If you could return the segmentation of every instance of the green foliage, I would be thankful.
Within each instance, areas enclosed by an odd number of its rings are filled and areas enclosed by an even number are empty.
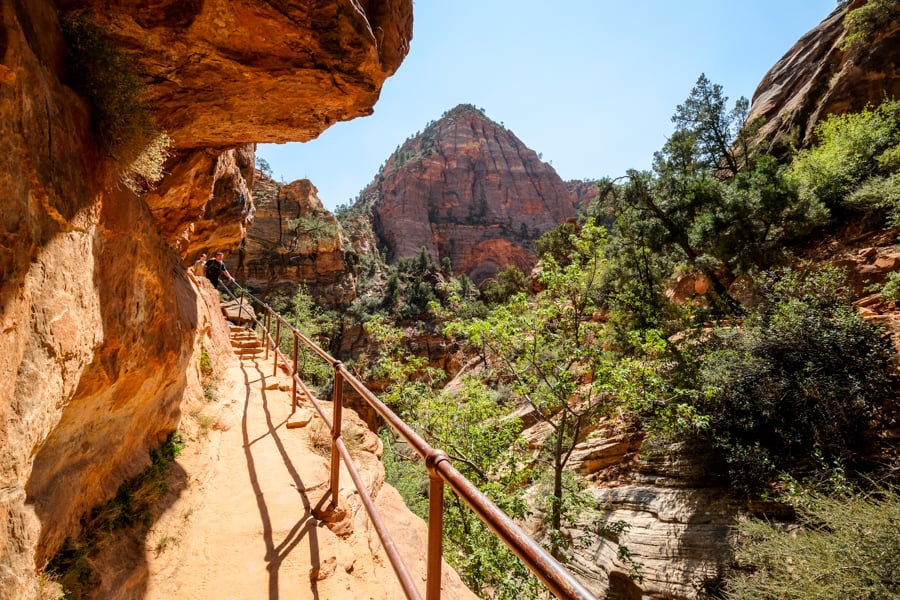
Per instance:
[[[218,377],[212,377],[203,385],[203,393],[204,399],[208,402],[212,402],[218,400],[218,388],[220,381]]]
[[[869,0],[847,14],[844,19],[844,26],[847,34],[841,45],[841,50],[862,50],[867,46],[873,34],[877,31],[891,24],[900,14],[900,2],[896,0]]]
[[[845,200],[853,206],[852,194],[868,179],[874,177],[887,177],[897,172],[900,141],[900,100],[887,100],[876,108],[867,108],[857,113],[830,116],[818,124],[815,131],[818,143],[815,147],[797,152],[791,165],[790,176],[798,185],[801,199],[807,202],[820,202],[833,211],[844,208]],[[864,205],[871,202],[870,194],[863,193],[855,200]]]
[[[495,278],[487,280],[480,287],[481,297],[486,304],[491,305],[501,304],[507,301],[516,294],[524,292],[529,288],[529,282],[525,274],[515,266],[510,266],[497,274]]]
[[[542,234],[536,242],[536,248],[539,257],[549,253],[557,263],[563,264],[567,263],[571,254],[575,250],[571,242],[572,236],[577,233],[577,227],[575,223],[570,222],[566,222],[559,225],[555,228]]]
[[[416,453],[398,441],[390,429],[384,427],[379,434],[384,447],[382,459],[385,470],[385,480],[399,492],[409,510],[424,520],[428,520],[428,499],[427,494],[429,479],[425,466]]]
[[[508,414],[513,410],[476,380],[465,380],[463,387],[453,394],[437,391],[445,375],[440,370],[428,367],[426,358],[412,355],[404,348],[402,331],[388,324],[384,318],[374,317],[366,323],[366,329],[378,351],[377,361],[368,369],[372,376],[389,381],[380,397],[431,444],[446,451],[460,471],[511,516],[521,518],[525,511],[521,485],[526,472],[516,468],[516,460],[524,446],[518,435],[522,425]],[[446,486],[444,524],[445,558],[460,574],[471,588],[479,591],[483,597],[508,598],[533,590],[526,598],[535,598],[539,585],[532,575],[487,527]],[[427,500],[428,478],[420,458],[386,431],[381,433],[385,444],[384,460],[387,480],[398,489],[408,506],[423,518],[427,518]]]
[[[708,434],[727,462],[731,479],[745,490],[756,490],[772,481],[778,473],[814,473],[824,465],[850,464],[859,459],[869,444],[866,434],[877,408],[894,398],[897,381],[893,366],[891,344],[878,330],[864,321],[853,307],[842,303],[839,275],[832,269],[821,273],[787,274],[774,280],[765,293],[767,301],[751,314],[741,327],[717,329],[708,335],[696,375],[700,384],[696,408],[709,419]]]
[[[888,279],[883,288],[881,293],[884,300],[896,302],[900,302],[900,272],[893,272],[888,275]]]
[[[69,538],[48,565],[47,572],[55,574],[66,593],[65,597],[75,600],[92,597],[90,592],[97,584],[95,572],[92,565],[92,558],[114,538],[120,535],[125,528],[137,527],[142,535],[147,532],[155,516],[156,507],[168,491],[167,477],[170,466],[185,447],[183,440],[178,433],[171,433],[163,444],[150,452],[151,464],[138,475],[122,484],[115,497],[103,505],[95,507],[81,519],[81,536],[77,539]]]
[[[165,162],[170,156],[170,148],[173,140],[165,133],[161,133],[153,137],[150,141],[135,159],[120,175],[123,184],[137,194],[153,189],[163,177],[165,173],[163,169]]]
[[[900,497],[895,489],[884,489],[865,494],[832,497],[812,495],[799,505],[799,527],[785,527],[754,519],[744,519],[739,523],[738,558],[744,569],[735,573],[726,583],[726,597],[730,600],[830,600],[836,598],[879,600],[895,600],[900,598]]]
[[[258,155],[255,159],[256,168],[262,173],[268,177],[272,177],[273,172],[271,166],[267,160],[259,156]]]
[[[393,326],[383,316],[374,316],[364,324],[371,342],[370,347],[375,351],[376,357],[371,365],[366,364],[366,358],[362,357],[357,363],[357,369],[366,370],[371,378],[385,380],[389,382],[380,396],[383,401],[404,419],[414,421],[420,404],[432,394],[440,383],[445,379],[445,373],[441,370],[429,366],[427,357],[415,355],[408,351],[404,343],[404,334],[402,330]]]
[[[885,210],[887,217],[887,224],[892,227],[900,227],[900,167],[893,174],[886,176],[877,176],[871,177],[862,182],[847,198],[847,203],[853,207],[878,209]],[[894,149],[900,149],[899,145]]]
[[[729,111],[727,107],[728,98],[724,95],[722,86],[711,83],[705,75],[701,74],[686,101],[677,107],[672,119],[676,126],[676,131],[666,144],[669,149],[663,152],[680,161],[687,157],[687,162],[677,166],[678,171],[686,167],[695,167],[708,172],[724,171],[733,176],[745,167],[750,158],[748,148],[752,132],[745,124],[750,102],[742,97],[735,102],[734,108]]]
[[[268,299],[268,304],[296,329],[310,340],[327,349],[336,319],[334,315],[324,310],[316,304],[303,286],[299,286],[295,294],[290,300],[276,293]],[[332,367],[298,339],[297,370],[302,379],[316,388],[320,395],[328,395],[333,381]],[[280,350],[289,357],[293,359],[294,345],[293,335],[283,327],[278,342]],[[271,335],[275,336],[275,328],[273,323]]]
[[[438,299],[437,291],[444,281],[441,269],[434,261],[427,249],[423,247],[415,258],[401,258],[390,268],[387,276],[383,307],[395,315],[401,320],[412,321],[428,318],[431,304]]]
[[[654,157],[653,172],[628,171],[625,185],[602,181],[600,199],[614,211],[615,223],[611,273],[613,305],[639,328],[663,326],[667,308],[659,290],[677,265],[685,265],[686,270],[702,273],[712,286],[709,296],[718,312],[741,312],[741,306],[728,294],[728,287],[738,275],[781,261],[786,243],[803,236],[827,220],[827,212],[814,196],[798,202],[797,186],[773,157],[753,154],[750,140],[758,124],[746,124],[747,101],[741,98],[730,111],[720,86],[712,85],[702,74],[686,102],[678,107],[673,119],[677,129]]]
[[[76,11],[63,16],[61,20],[62,30],[69,48],[68,58],[72,85],[92,103],[94,128],[101,147],[123,167],[123,182],[137,193],[156,183],[162,177],[162,165],[167,157],[171,139],[157,131],[151,115],[141,98],[145,86],[139,77],[136,61],[116,43],[108,32],[96,24],[90,11]]]
[[[575,250],[568,265],[561,266],[548,254],[541,260],[540,281],[545,289],[530,300],[523,294],[516,295],[507,304],[496,307],[484,319],[452,321],[445,329],[446,333],[463,337],[510,380],[516,397],[530,405],[536,416],[547,424],[551,431],[542,448],[540,460],[548,465],[552,477],[548,529],[554,554],[561,557],[565,549],[560,534],[564,520],[570,520],[568,497],[578,491],[567,487],[563,472],[579,435],[603,409],[602,389],[595,375],[605,364],[599,341],[602,325],[590,318],[598,308],[602,299],[600,288],[604,271],[605,230],[588,221],[579,236],[573,236],[572,244]]]
[[[199,362],[199,366],[201,375],[205,378],[207,378],[211,376],[213,372],[213,367],[210,355],[208,353],[205,348],[201,346]]]
[[[299,245],[313,243],[320,241],[333,239],[339,235],[338,224],[330,219],[328,214],[325,211],[306,214],[294,219],[289,219],[287,222],[288,229],[294,234],[295,243]]]

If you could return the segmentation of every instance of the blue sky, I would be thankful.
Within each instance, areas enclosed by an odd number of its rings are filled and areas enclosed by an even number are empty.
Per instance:
[[[767,70],[838,5],[835,0],[558,0],[552,3],[541,0],[416,0],[414,7],[414,36],[409,54],[396,74],[386,81],[373,115],[334,125],[312,142],[258,145],[257,155],[270,163],[275,179],[286,182],[309,177],[327,208],[351,202],[398,145],[457,104],[468,103],[483,108],[490,118],[505,125],[567,180],[620,176],[629,168],[645,169],[672,130],[671,116],[688,95],[701,72],[723,88],[731,103],[740,96],[750,98]]]

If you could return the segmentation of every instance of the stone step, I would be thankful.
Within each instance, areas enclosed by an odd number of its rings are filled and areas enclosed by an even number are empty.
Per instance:
[[[233,348],[248,348],[261,347],[262,345],[261,341],[256,338],[247,338],[245,339],[232,339],[231,344]]]
[[[254,347],[252,348],[235,348],[237,356],[242,356],[259,355],[264,353],[264,347]]]

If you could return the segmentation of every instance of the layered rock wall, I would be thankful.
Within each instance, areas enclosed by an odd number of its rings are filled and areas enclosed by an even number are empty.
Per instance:
[[[365,3],[346,1],[285,2],[159,1],[112,3],[97,1],[3,0],[0,7],[0,186],[0,374],[0,541],[0,589],[5,599],[37,598],[37,573],[68,536],[78,535],[80,515],[112,496],[122,482],[147,466],[148,451],[178,426],[182,402],[196,390],[196,355],[202,335],[203,306],[183,267],[183,255],[236,238],[249,212],[243,208],[212,209],[203,201],[214,195],[233,199],[243,192],[248,165],[246,151],[224,152],[256,140],[311,139],[334,121],[369,113],[385,78],[397,68],[411,36],[411,0]],[[118,183],[118,170],[93,134],[91,105],[63,83],[79,76],[68,71],[57,9],[86,8],[136,58],[147,86],[146,99],[158,122],[173,136],[178,157],[167,165],[169,175],[155,195],[140,199]],[[215,233],[198,226],[199,214],[215,213]]]
[[[251,191],[255,169],[255,145],[250,144],[224,151],[207,149],[181,151],[167,161],[166,168],[168,173],[156,188],[142,195],[159,225],[160,232],[166,240],[188,263],[192,263],[202,252],[212,257],[217,250],[230,251],[238,247],[254,217],[255,207]]]
[[[865,0],[855,0],[836,8],[834,12],[800,39],[766,74],[753,95],[749,121],[762,117],[765,121],[759,135],[766,137],[776,151],[786,152],[791,144],[805,146],[814,142],[815,124],[829,115],[858,111],[869,105],[878,105],[886,98],[900,98],[900,19],[895,18],[885,26],[878,27],[860,48],[840,49],[847,35],[844,24],[845,14],[865,4]]]
[[[308,180],[299,180],[283,186],[262,175],[255,189],[256,210],[253,222],[237,255],[227,261],[228,268],[252,288],[265,292],[275,289],[291,295],[297,290],[298,285],[303,285],[317,302],[329,305],[338,305],[353,299],[356,282],[346,262],[342,229],[336,218],[323,207],[314,185]]]

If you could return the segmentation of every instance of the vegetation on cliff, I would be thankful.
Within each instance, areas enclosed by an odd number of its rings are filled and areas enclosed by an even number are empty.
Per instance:
[[[65,14],[61,20],[61,27],[68,45],[68,61],[72,86],[90,101],[93,114],[93,128],[100,146],[119,165],[121,182],[137,194],[151,188],[162,179],[164,162],[168,157],[171,140],[165,132],[159,131],[149,109],[141,98],[145,87],[140,77],[136,61],[115,42],[110,33],[96,23],[91,11],[83,10]]]

